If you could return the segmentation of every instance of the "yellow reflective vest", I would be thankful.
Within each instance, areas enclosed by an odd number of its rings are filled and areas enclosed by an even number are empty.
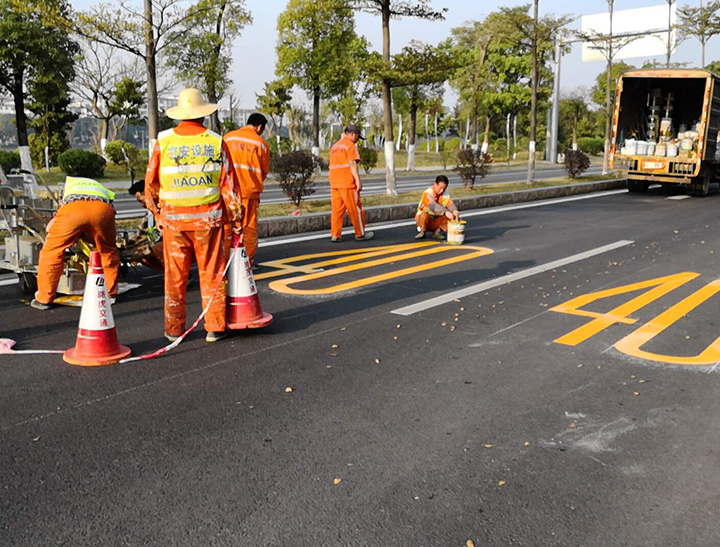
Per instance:
[[[63,192],[63,199],[66,200],[71,196],[79,196],[98,197],[110,201],[115,200],[115,193],[105,187],[101,184],[89,178],[73,177],[67,176]]]
[[[426,211],[431,216],[441,216],[445,212],[438,212],[434,211],[430,204],[432,202],[438,203],[442,208],[447,209],[451,201],[450,195],[447,191],[439,198],[434,194],[432,186],[423,192],[416,214],[416,216]]]
[[[172,129],[159,133],[158,142],[160,150],[160,186],[159,199],[173,206],[189,207],[214,203],[220,199],[220,179],[222,164],[222,137],[216,133],[207,130],[197,135],[179,135]]]

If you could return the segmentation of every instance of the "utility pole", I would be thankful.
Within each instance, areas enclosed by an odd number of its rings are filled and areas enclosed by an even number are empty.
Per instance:
[[[668,4],[668,31],[667,29],[668,37],[667,41],[666,62],[666,68],[670,68],[671,61],[672,45],[672,5],[677,0],[666,0]]]
[[[531,120],[529,150],[528,163],[527,183],[531,185],[534,181],[535,169],[535,158],[537,126],[537,102],[538,80],[538,61],[537,57],[538,43],[538,22],[539,0],[533,0],[533,20],[532,45],[531,60],[532,64],[531,79],[531,86],[532,90],[531,101]]]
[[[605,132],[604,154],[603,161],[603,174],[607,174],[609,170],[610,134],[611,134],[611,91],[613,51],[613,22],[614,0],[606,0],[609,7],[609,34],[607,48],[607,72],[606,85],[605,116],[606,117]]]
[[[558,139],[559,117],[560,87],[561,67],[562,46],[561,37],[557,36],[555,46],[555,62],[553,94],[551,128],[550,155],[550,160],[553,164],[557,161],[558,153]]]

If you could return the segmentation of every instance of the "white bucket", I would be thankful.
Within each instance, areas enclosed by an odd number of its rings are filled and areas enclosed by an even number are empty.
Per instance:
[[[676,157],[678,154],[678,148],[676,144],[668,144],[667,147],[667,157]]]
[[[637,146],[638,144],[636,140],[632,139],[627,139],[625,144],[626,144],[625,148],[626,148],[627,155],[637,155]]]
[[[637,155],[639,155],[643,156],[648,154],[648,143],[645,141],[637,141]]]
[[[655,147],[655,154],[653,155],[663,157],[667,154],[666,153],[667,148],[666,144],[660,143]]]
[[[647,155],[652,156],[654,156],[655,155],[656,145],[655,143],[648,143],[647,148]]]
[[[463,245],[465,238],[465,227],[466,221],[449,221],[448,224],[447,243],[455,245]]]

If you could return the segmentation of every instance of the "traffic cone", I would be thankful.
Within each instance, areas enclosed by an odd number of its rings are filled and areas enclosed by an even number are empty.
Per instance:
[[[237,235],[233,235],[231,254],[231,262],[228,272],[227,307],[227,314],[226,318],[227,328],[234,330],[265,327],[273,321],[272,315],[264,312],[261,308],[249,260],[245,249]]]
[[[87,275],[76,345],[64,353],[63,360],[68,363],[81,366],[98,366],[114,364],[131,354],[130,348],[119,345],[109,297],[101,263],[99,252],[93,251],[90,256],[90,269]]]

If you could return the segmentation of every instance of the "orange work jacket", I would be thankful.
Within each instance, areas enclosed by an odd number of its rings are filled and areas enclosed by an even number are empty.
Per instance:
[[[356,145],[348,137],[343,137],[333,145],[330,151],[329,180],[331,188],[356,188],[356,183],[350,168],[350,163],[359,161],[360,157]]]
[[[268,174],[270,157],[269,148],[266,141],[257,133],[252,126],[248,125],[237,130],[232,131],[223,136],[223,141],[227,145],[243,197],[247,199],[259,199],[260,195],[263,190],[264,181]]]

